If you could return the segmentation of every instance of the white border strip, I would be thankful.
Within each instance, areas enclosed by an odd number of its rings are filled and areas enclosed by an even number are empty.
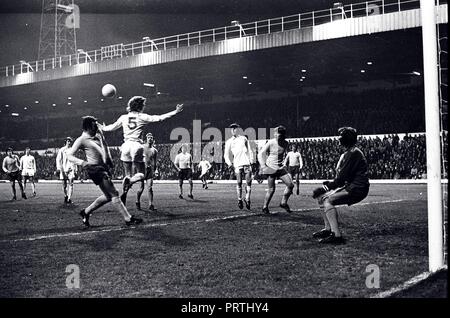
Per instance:
[[[412,278],[400,285],[396,287],[391,288],[390,290],[379,293],[371,297],[372,298],[387,298],[392,296],[395,294],[408,289],[414,286],[427,279],[434,274],[442,270],[447,270],[447,265],[445,265],[437,270],[436,272],[424,272]]]

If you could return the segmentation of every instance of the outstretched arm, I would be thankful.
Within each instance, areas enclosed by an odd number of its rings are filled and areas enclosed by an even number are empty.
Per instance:
[[[183,111],[183,104],[177,104],[176,109],[173,111],[160,115],[148,115],[146,122],[159,122],[170,118]]]
[[[108,131],[113,131],[118,129],[122,127],[122,116],[120,116],[117,120],[117,121],[112,124],[108,125],[102,125],[98,124],[100,130],[110,132]]]

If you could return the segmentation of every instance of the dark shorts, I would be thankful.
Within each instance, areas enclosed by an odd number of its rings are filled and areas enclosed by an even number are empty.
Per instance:
[[[284,176],[289,173],[287,171],[285,168],[281,168],[283,169],[276,170],[276,172],[268,174],[266,174],[267,177],[270,178],[268,177],[276,179]]]
[[[345,189],[343,189],[343,190],[330,195],[328,198],[329,202],[334,205],[349,205],[349,206],[357,203],[361,201],[365,198],[366,198],[368,194],[369,188],[365,189],[361,189],[349,191]]]
[[[93,181],[95,185],[99,185],[103,180],[107,179],[111,180],[112,176],[107,166],[101,165],[91,165],[86,167],[86,171],[89,177]]]
[[[181,169],[178,174],[178,178],[179,180],[190,179],[192,178],[192,170],[189,168],[185,168],[187,169]]]
[[[20,171],[21,170],[16,170],[18,171],[12,172],[7,174],[9,179],[11,182],[16,181],[22,181],[22,177]]]
[[[145,180],[153,179],[154,177],[154,170],[152,166],[147,166],[145,170]]]
[[[296,176],[300,171],[300,167],[298,166],[290,166],[288,167],[288,171],[292,176]]]

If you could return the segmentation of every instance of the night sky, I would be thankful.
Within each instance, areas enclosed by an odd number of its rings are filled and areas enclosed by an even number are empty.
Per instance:
[[[285,0],[281,1],[265,0],[144,0],[137,1],[125,0],[104,1],[80,0],[75,2],[80,8],[80,27],[77,31],[77,47],[87,51],[97,49],[102,46],[119,43],[129,43],[141,41],[143,36],[156,38],[229,25],[232,20],[238,20],[243,23],[280,16],[293,14],[331,7],[335,1],[329,0]],[[37,59],[38,53],[41,16],[41,0],[1,0],[0,5],[0,41],[2,48],[0,55],[0,66],[16,64],[21,60],[33,61]],[[352,1],[343,1],[344,5]]]

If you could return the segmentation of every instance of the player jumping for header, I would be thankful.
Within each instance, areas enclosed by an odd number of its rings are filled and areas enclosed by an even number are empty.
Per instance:
[[[238,130],[240,127],[236,122],[230,125],[232,137],[227,140],[225,144],[225,149],[224,156],[225,162],[230,168],[234,168],[237,181],[237,187],[238,205],[239,209],[243,209],[242,190],[242,184],[244,177],[246,181],[246,195],[244,199],[246,206],[246,208],[250,210],[251,206],[251,196],[252,174],[253,153],[246,137],[239,134]]]
[[[83,224],[87,227],[90,227],[89,218],[93,212],[108,202],[112,202],[113,207],[122,215],[127,226],[141,223],[143,220],[130,215],[124,204],[120,200],[118,191],[116,190],[112,181],[110,170],[112,167],[112,161],[110,153],[103,134],[98,126],[97,119],[91,116],[84,116],[82,123],[83,133],[75,141],[72,147],[67,151],[67,155],[70,161],[83,167],[95,184],[99,186],[103,194],[99,197],[90,205],[80,212]],[[79,148],[84,150],[86,155],[86,161],[73,156]]]
[[[288,143],[286,140],[286,128],[283,126],[279,126],[274,129],[274,139],[269,140],[262,148],[258,155],[258,159],[260,163],[262,174],[267,175],[268,185],[268,189],[265,196],[262,212],[268,214],[270,213],[268,207],[275,191],[277,178],[280,178],[286,185],[280,205],[280,207],[284,209],[288,212],[291,212],[290,208],[287,202],[293,190],[294,186],[291,176],[287,171],[283,163],[285,154],[288,148]]]
[[[143,112],[146,105],[146,98],[139,96],[134,96],[128,101],[127,114],[121,115],[115,123],[108,125],[101,125],[100,129],[104,131],[113,131],[123,127],[124,142],[121,147],[121,160],[124,166],[125,174],[123,181],[123,193],[120,198],[125,205],[127,193],[134,183],[144,180],[145,176],[144,149],[140,136],[142,135],[143,127],[147,124],[154,122],[159,122],[170,118],[183,111],[183,104],[177,104],[175,110],[162,115],[150,115]],[[134,170],[136,172],[133,176]]]
[[[312,234],[314,238],[318,238],[320,243],[341,244],[346,243],[341,234],[339,227],[337,210],[335,206],[344,204],[351,205],[359,202],[365,198],[368,194],[370,186],[368,176],[368,165],[365,157],[361,150],[355,146],[357,142],[357,133],[355,129],[351,127],[343,127],[338,130],[340,144],[345,150],[338,161],[336,169],[336,178],[332,181],[325,181],[322,187],[316,188],[313,192],[313,198],[317,199],[320,206],[324,208],[322,214],[326,228]]]
[[[158,152],[154,145],[155,141],[153,136],[150,132],[146,136],[146,142],[144,145],[144,151],[145,167],[146,171],[144,180],[141,181],[140,187],[137,192],[137,197],[136,206],[138,210],[141,210],[140,199],[145,187],[145,180],[147,180],[148,187],[149,203],[149,210],[152,211],[156,211],[156,210],[153,204],[153,178],[158,175],[157,165],[157,156]]]
[[[22,197],[23,199],[27,199],[22,183],[22,179],[20,169],[20,164],[19,159],[17,155],[13,154],[13,150],[10,146],[7,150],[7,155],[4,159],[2,165],[2,169],[7,175],[11,183],[13,197],[11,201],[16,200],[16,195],[15,182],[16,180],[21,191]]]
[[[32,188],[33,197],[37,196],[36,195],[36,189],[34,180],[34,176],[36,172],[36,162],[34,157],[30,153],[30,149],[28,146],[25,150],[25,155],[23,155],[20,159],[20,169],[22,172],[22,176],[24,181],[23,185],[24,187],[24,191],[26,190],[26,186],[27,180],[31,180],[30,181]]]

